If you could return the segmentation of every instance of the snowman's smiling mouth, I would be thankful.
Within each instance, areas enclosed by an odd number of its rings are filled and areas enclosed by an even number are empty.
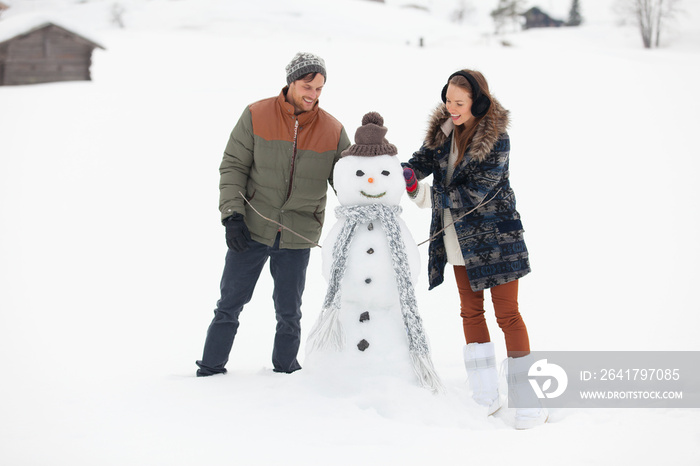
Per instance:
[[[363,196],[370,198],[379,198],[383,197],[386,193],[387,192],[384,192],[380,194],[374,195],[366,193],[362,190],[360,191]]]

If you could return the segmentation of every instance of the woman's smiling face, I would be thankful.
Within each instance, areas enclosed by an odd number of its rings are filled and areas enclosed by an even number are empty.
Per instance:
[[[453,121],[456,126],[462,125],[469,122],[474,118],[471,112],[472,100],[469,92],[463,88],[450,83],[446,92],[446,107]]]

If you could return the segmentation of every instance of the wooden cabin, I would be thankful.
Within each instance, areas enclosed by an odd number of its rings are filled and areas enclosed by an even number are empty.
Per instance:
[[[80,80],[91,80],[90,70],[93,50],[97,48],[104,49],[101,45],[53,23],[43,23],[5,39],[3,32],[6,21],[0,21],[0,85],[17,85]]]
[[[551,18],[550,16],[539,8],[533,7],[526,11],[523,15],[525,18],[525,23],[523,27],[525,29],[544,27],[559,27],[564,25],[564,21]]]

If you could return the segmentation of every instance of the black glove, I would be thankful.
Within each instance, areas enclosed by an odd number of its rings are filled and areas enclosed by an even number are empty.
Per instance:
[[[223,223],[226,229],[226,243],[229,248],[236,252],[242,252],[248,249],[251,238],[249,231],[245,223],[244,217],[239,213],[234,213],[233,215],[225,219]]]

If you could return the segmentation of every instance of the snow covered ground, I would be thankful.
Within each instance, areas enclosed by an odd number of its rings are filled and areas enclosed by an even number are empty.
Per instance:
[[[272,373],[270,359],[274,327],[270,276],[264,272],[252,302],[245,308],[226,376],[198,379],[193,376],[216,301],[225,248],[218,210],[218,166],[228,135],[246,104],[278,93],[284,83],[284,66],[297,51],[313,51],[326,59],[329,77],[320,103],[353,133],[367,111],[380,111],[403,161],[420,145],[428,116],[449,73],[466,66],[483,70],[494,94],[511,113],[511,173],[534,271],[522,281],[520,301],[534,350],[700,350],[697,335],[700,307],[695,295],[700,257],[700,197],[696,190],[700,161],[691,136],[700,125],[700,33],[700,6],[689,1],[662,49],[643,50],[636,30],[616,26],[607,1],[581,2],[586,24],[579,28],[540,30],[506,36],[508,48],[490,34],[488,12],[496,1],[481,2],[463,26],[445,21],[451,1],[425,2],[444,15],[406,9],[396,0],[383,5],[359,0],[234,2],[221,0],[124,0],[126,29],[118,29],[109,22],[113,1],[14,0],[0,23],[44,17],[76,30],[107,48],[94,53],[93,81],[0,88],[0,462],[4,465],[171,465],[214,464],[259,465],[512,464],[698,464],[700,460],[700,409],[553,409],[549,424],[526,432],[512,429],[508,413],[486,419],[469,398],[461,354],[463,339],[454,280],[428,293],[426,267],[416,292],[437,368],[448,390],[441,397],[399,382],[391,392],[368,386],[337,386],[306,370],[287,376]],[[318,316],[325,291],[318,248],[312,254],[304,306],[304,336]],[[429,214],[404,199],[404,217],[419,243],[428,237]],[[505,356],[502,335],[490,315],[491,334],[501,358]],[[549,0],[541,5],[566,14],[569,0]],[[328,228],[336,201],[331,194]]]

